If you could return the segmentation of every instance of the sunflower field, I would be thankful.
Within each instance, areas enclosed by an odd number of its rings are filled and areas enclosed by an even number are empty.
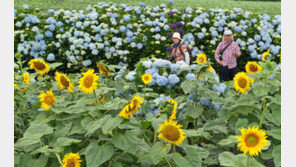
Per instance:
[[[179,11],[173,8],[173,2],[150,8],[141,2],[138,7],[124,4],[100,3],[85,10],[50,10],[46,13],[40,13],[38,9],[33,9],[27,6],[15,10],[14,101],[14,161],[16,167],[123,167],[149,166],[160,167],[199,167],[203,166],[216,167],[220,166],[231,167],[277,167],[281,166],[281,60],[280,51],[281,39],[280,16],[261,15],[237,9],[229,10],[209,10],[188,8]],[[239,72],[232,81],[222,82],[219,78],[218,72],[219,67],[214,59],[214,53],[225,29],[233,29],[235,40],[241,47],[242,55],[238,60]],[[174,31],[180,32],[185,43],[192,48],[195,61],[190,66],[183,62],[172,63],[164,59],[170,52],[170,37]]]

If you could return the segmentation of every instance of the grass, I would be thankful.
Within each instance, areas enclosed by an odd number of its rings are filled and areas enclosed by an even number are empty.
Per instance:
[[[187,7],[201,7],[207,9],[215,8],[219,8],[226,9],[226,8],[231,9],[236,7],[253,12],[257,12],[262,14],[266,13],[273,16],[281,13],[281,2],[268,2],[248,1],[226,0],[175,0],[174,7],[179,9]],[[98,3],[103,1],[101,0],[14,0],[15,8],[19,8],[26,4],[32,7],[41,9],[41,11],[45,12],[49,9],[56,9],[54,10],[63,9],[85,9],[89,5],[94,5]],[[102,0],[105,2],[113,2],[118,4],[125,3],[133,5],[137,5],[141,2],[143,2],[150,6],[154,6],[159,5],[163,3],[167,3],[167,0]]]

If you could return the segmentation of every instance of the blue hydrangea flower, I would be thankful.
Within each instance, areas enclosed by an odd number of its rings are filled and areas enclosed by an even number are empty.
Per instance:
[[[81,63],[85,66],[88,66],[92,64],[91,60],[86,60]]]
[[[253,58],[257,58],[257,53],[258,52],[254,51],[250,54],[251,58],[255,59]]]
[[[125,26],[121,26],[119,30],[122,32],[125,32],[126,31],[126,27]]]
[[[55,55],[51,53],[49,55],[48,53],[47,60],[50,61],[54,61],[55,59]]]
[[[146,7],[146,4],[142,2],[141,3],[140,1],[139,6],[144,7]]]
[[[203,39],[205,35],[204,34],[204,33],[199,32],[197,35],[197,36],[199,39]]]
[[[50,25],[48,26],[50,27],[48,27],[50,31],[54,31],[55,30],[55,26],[52,24]]]
[[[218,37],[218,32],[216,31],[212,31],[212,36],[216,37],[217,35]]]
[[[135,77],[134,75],[136,74],[136,71],[131,71],[127,74],[129,75],[126,75],[126,79],[130,81],[132,81],[136,78]]]
[[[236,32],[241,32],[242,30],[242,28],[238,26],[235,26],[234,29]]]
[[[169,83],[173,85],[178,83],[180,80],[178,76],[174,74],[170,74],[168,77]]]
[[[41,34],[39,34],[35,36],[35,40],[41,40],[45,37]]]
[[[142,49],[143,48],[143,44],[142,43],[138,43],[137,46],[138,49]]]
[[[174,0],[168,0],[169,5],[170,4],[174,4]]]
[[[148,61],[143,61],[142,63],[144,67],[149,69],[152,65],[152,61],[150,60],[146,60]],[[150,74],[151,74],[151,73],[150,72]]]
[[[196,80],[196,75],[193,73],[188,73],[186,76],[186,80]]]
[[[131,18],[130,17],[129,15],[125,15],[123,18],[123,19],[125,22],[129,22]]]
[[[158,86],[163,86],[167,84],[168,80],[165,76],[159,76],[156,78],[156,82]]]

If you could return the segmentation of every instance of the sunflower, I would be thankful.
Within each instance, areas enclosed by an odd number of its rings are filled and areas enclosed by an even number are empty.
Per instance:
[[[264,54],[263,52],[262,61],[266,61],[269,60],[270,56],[271,56],[269,52],[265,52]]]
[[[141,97],[137,95],[135,96],[134,96],[130,103],[126,105],[118,115],[118,116],[128,119],[129,115],[132,119],[133,117],[132,113],[133,115],[135,112],[135,111],[139,112],[138,108],[141,107],[141,104],[144,103],[144,98]]]
[[[142,81],[145,82],[143,83],[147,85],[148,84],[151,82],[152,78],[151,74],[145,73],[146,74],[142,75]]]
[[[256,62],[248,62],[245,67],[246,68],[246,72],[252,74],[254,74],[262,71],[262,69],[260,65]]]
[[[104,67],[102,63],[97,63],[97,66],[99,69],[100,74],[107,74],[109,77],[111,74],[106,67]]]
[[[172,113],[169,119],[169,120],[173,120],[176,119],[176,114],[177,106],[177,102],[175,100],[171,99],[167,100],[167,102],[173,105],[173,108]]]
[[[79,79],[79,89],[80,87],[81,91],[83,91],[88,94],[92,93],[94,89],[97,89],[98,85],[97,81],[99,78],[99,77],[96,73],[95,74],[93,69],[89,69],[87,72],[83,73],[82,72],[83,77]]]
[[[248,152],[250,156],[258,155],[258,153],[261,153],[261,149],[265,147],[266,146],[268,141],[266,138],[267,138],[266,133],[264,130],[259,130],[258,126],[254,126],[251,128],[246,129],[244,128],[240,129],[241,135],[242,136],[235,136],[239,139],[237,141],[239,142],[237,146],[241,148],[239,149],[245,154]]]
[[[55,100],[57,100],[54,96],[53,92],[52,91],[53,90],[48,91],[46,93],[42,91],[41,90],[41,94],[38,96],[40,99],[39,101],[43,102],[41,103],[41,107],[45,109],[46,110],[50,109],[51,105],[53,104]]]
[[[41,59],[31,59],[28,64],[29,64],[29,65],[31,69],[36,69],[34,70],[42,75],[49,71],[50,69],[48,65]]]
[[[68,77],[64,74],[58,72],[58,71],[54,74],[56,75],[55,78],[56,82],[57,80],[57,85],[62,89],[67,89],[69,93],[70,92],[73,92],[73,84]]]
[[[63,161],[63,166],[61,167],[80,167],[81,165],[81,161],[79,153],[69,153],[65,155]]]
[[[95,104],[101,103],[105,101],[105,96],[102,94],[99,100],[93,103],[92,105],[97,105]]]
[[[161,139],[165,139],[164,140],[169,142],[170,143],[178,145],[182,143],[182,142],[185,138],[185,134],[181,128],[183,126],[179,124],[178,125],[176,121],[170,120],[166,120],[164,123],[159,126],[159,128],[158,132],[162,132],[157,136]]]
[[[26,88],[21,88],[20,91],[22,92],[24,92],[28,89]]]
[[[197,64],[207,63],[205,62],[207,62],[207,58],[205,54],[203,53],[201,53],[197,55]]]
[[[23,82],[25,82],[28,86],[30,83],[30,77],[28,73],[24,73],[23,76]]]
[[[234,78],[234,85],[236,90],[242,93],[245,93],[249,88],[250,90],[250,85],[254,80],[247,76],[246,73],[242,72],[241,72],[237,74],[236,74]]]
[[[206,71],[211,72],[214,70],[212,66],[210,65],[206,70]]]
[[[14,83],[14,87],[17,88],[18,88],[18,85]]]

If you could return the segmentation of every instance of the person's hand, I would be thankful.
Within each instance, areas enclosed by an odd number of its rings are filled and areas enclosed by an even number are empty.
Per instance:
[[[231,53],[236,56],[238,55],[238,52],[234,51]]]
[[[222,65],[222,61],[218,61],[219,64]]]

